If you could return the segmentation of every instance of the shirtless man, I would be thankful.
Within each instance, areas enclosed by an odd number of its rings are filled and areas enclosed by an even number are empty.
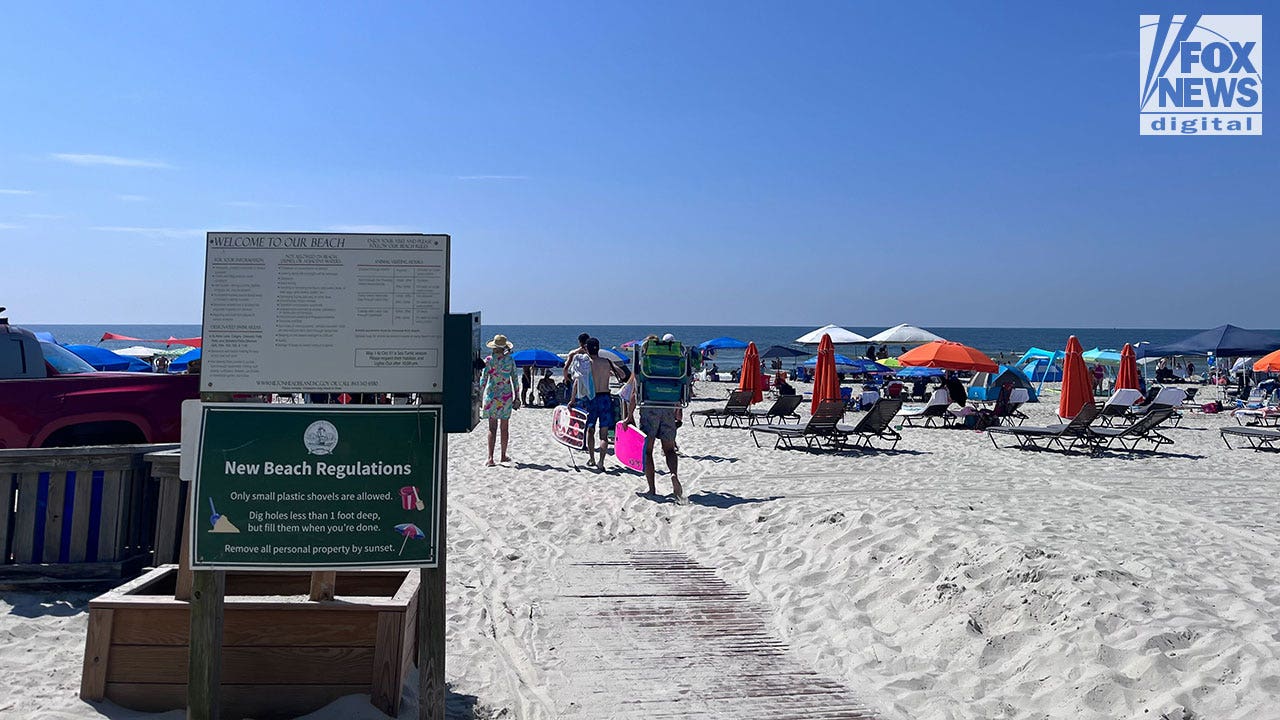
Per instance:
[[[594,398],[580,401],[588,414],[586,423],[587,431],[587,447],[589,454],[588,464],[603,469],[608,451],[609,432],[616,422],[613,405],[613,399],[610,393],[610,378],[616,376],[621,380],[621,374],[608,358],[599,356],[600,344],[598,338],[590,337],[584,346],[591,363],[591,379],[594,384]],[[599,459],[596,461],[595,431],[598,424],[600,432]]]

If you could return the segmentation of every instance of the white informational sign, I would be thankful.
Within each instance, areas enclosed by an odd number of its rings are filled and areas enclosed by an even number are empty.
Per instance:
[[[254,233],[214,232],[207,235],[202,362],[202,392],[439,392],[442,388],[443,329],[448,297],[449,235],[392,234]]]

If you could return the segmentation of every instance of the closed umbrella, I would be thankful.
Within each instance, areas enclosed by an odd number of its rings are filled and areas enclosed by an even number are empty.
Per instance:
[[[898,361],[904,366],[918,366],[956,370],[965,370],[979,372],[995,372],[999,369],[997,363],[977,349],[953,341],[935,341],[912,349],[898,357]]]
[[[752,391],[750,403],[757,403],[763,399],[758,352],[754,342],[749,342],[746,349],[741,370],[738,389],[742,391]]]
[[[1084,360],[1082,347],[1076,336],[1072,335],[1068,340],[1063,361],[1063,380],[1058,415],[1063,418],[1074,418],[1085,404],[1093,402],[1093,378]]]
[[[840,389],[835,364],[835,358],[834,343],[829,335],[824,335],[819,342],[818,359],[816,366],[811,406],[811,413],[816,413],[819,405],[823,400],[840,399]]]
[[[1131,344],[1127,343],[1123,347],[1120,354],[1120,365],[1114,389],[1139,389],[1139,376],[1135,352]]]

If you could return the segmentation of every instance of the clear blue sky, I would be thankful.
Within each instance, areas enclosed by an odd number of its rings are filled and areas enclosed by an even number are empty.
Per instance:
[[[397,230],[452,234],[453,309],[482,311],[487,323],[666,323],[1137,327],[1280,326],[1279,131],[1248,138],[1138,136],[1138,17],[1151,3],[593,2],[575,3],[13,3],[0,26],[0,242],[4,260],[0,300],[16,323],[200,322],[204,230]],[[1265,3],[1182,2],[1176,12],[1258,13]]]

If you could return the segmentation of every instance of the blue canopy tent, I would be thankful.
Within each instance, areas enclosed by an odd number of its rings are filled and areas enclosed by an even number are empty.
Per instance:
[[[734,338],[725,336],[708,340],[696,346],[698,349],[703,351],[707,350],[736,349],[744,349],[748,347],[748,343]]]
[[[551,351],[538,348],[531,348],[517,351],[511,355],[516,367],[553,368],[563,368],[566,361]]]
[[[1176,342],[1160,346],[1144,348],[1144,356],[1151,357],[1182,355],[1213,355],[1223,357],[1238,357],[1263,355],[1280,348],[1280,337],[1267,332],[1244,329],[1228,324],[1198,333]]]
[[[110,371],[149,372],[153,370],[152,366],[139,358],[119,355],[105,348],[92,345],[73,344],[64,346],[65,348],[83,359],[97,370]]]
[[[1028,392],[1030,402],[1038,402],[1038,393],[1027,374],[1015,366],[1001,365],[997,373],[978,372],[972,378],[967,389],[967,395],[969,399],[979,401],[995,401],[998,397],[1001,387],[1008,382],[1016,388],[1025,388]]]
[[[183,373],[188,371],[190,363],[200,359],[202,355],[201,349],[197,348],[187,352],[171,361],[168,367],[168,372],[173,373]]]
[[[1120,366],[1120,352],[1115,350],[1105,349],[1100,349],[1096,347],[1081,354],[1083,358],[1088,364],[1100,364],[1114,366]]]

